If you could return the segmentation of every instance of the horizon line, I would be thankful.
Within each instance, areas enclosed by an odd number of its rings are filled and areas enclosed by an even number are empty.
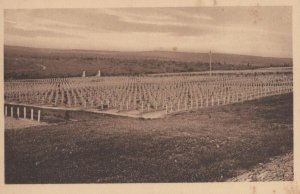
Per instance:
[[[262,56],[258,55],[242,54],[235,53],[219,52],[214,52],[211,49],[206,52],[187,51],[181,51],[163,50],[155,50],[157,49],[151,50],[130,50],[126,51],[118,50],[105,50],[87,49],[81,49],[73,48],[75,49],[60,48],[38,47],[28,46],[12,45],[4,44],[4,47],[8,46],[9,47],[19,47],[23,48],[42,49],[48,50],[67,51],[82,51],[86,52],[90,51],[97,52],[114,52],[118,53],[127,52],[131,53],[138,52],[136,53],[147,52],[162,52],[179,53],[183,53],[202,54],[209,54],[209,53],[211,50],[212,54],[221,54],[232,55],[249,56],[253,57],[272,58],[291,59],[293,59],[293,56],[289,57],[271,56]]]

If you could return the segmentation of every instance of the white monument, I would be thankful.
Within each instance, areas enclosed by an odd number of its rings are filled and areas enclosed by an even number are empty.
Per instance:
[[[96,77],[100,77],[101,75],[101,71],[99,69],[98,72],[96,76]]]

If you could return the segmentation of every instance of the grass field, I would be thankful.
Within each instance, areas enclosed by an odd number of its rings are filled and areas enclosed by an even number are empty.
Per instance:
[[[56,125],[38,126],[25,129],[5,130],[5,183],[114,183],[137,182],[198,182],[221,181],[236,175],[241,169],[248,169],[261,162],[266,161],[269,157],[285,153],[293,149],[293,99],[292,94],[278,95],[257,100],[225,106],[199,110],[178,115],[171,115],[163,119],[145,120],[105,116],[99,119],[92,119],[88,121],[66,122]]]
[[[95,76],[99,69],[104,76],[111,75],[135,75],[155,73],[193,72],[194,71],[199,72],[209,70],[209,57],[207,53],[172,52],[168,51],[125,52],[103,51],[81,50],[67,50],[41,49],[25,47],[9,46],[4,46],[4,64],[5,80],[14,79],[44,78],[81,76],[82,71],[86,71],[86,76]],[[239,55],[231,54],[213,53],[212,70],[241,70],[262,68],[271,67],[280,67],[285,66],[292,67],[292,58],[279,58]]]

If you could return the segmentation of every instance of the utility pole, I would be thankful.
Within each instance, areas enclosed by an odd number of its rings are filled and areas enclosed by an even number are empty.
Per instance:
[[[101,76],[100,66],[99,61],[99,56],[97,56],[97,60],[98,68],[98,72],[96,76],[99,77]]]
[[[209,74],[211,77],[211,68],[212,70],[211,66],[212,54],[210,49],[209,55],[210,63],[209,61],[210,66],[210,70]]]

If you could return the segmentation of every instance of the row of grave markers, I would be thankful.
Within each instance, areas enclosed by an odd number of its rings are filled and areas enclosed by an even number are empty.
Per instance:
[[[26,110],[28,108],[24,107],[23,108],[23,117],[21,117],[20,112],[20,107],[16,107],[17,112],[16,114],[17,118],[22,118],[27,119]],[[30,120],[34,120],[34,110],[32,107],[30,110]],[[10,117],[14,117],[14,106],[11,106],[10,109]],[[37,121],[40,122],[41,118],[41,110],[38,110],[38,112]],[[5,116],[8,116],[8,106],[5,106]]]

